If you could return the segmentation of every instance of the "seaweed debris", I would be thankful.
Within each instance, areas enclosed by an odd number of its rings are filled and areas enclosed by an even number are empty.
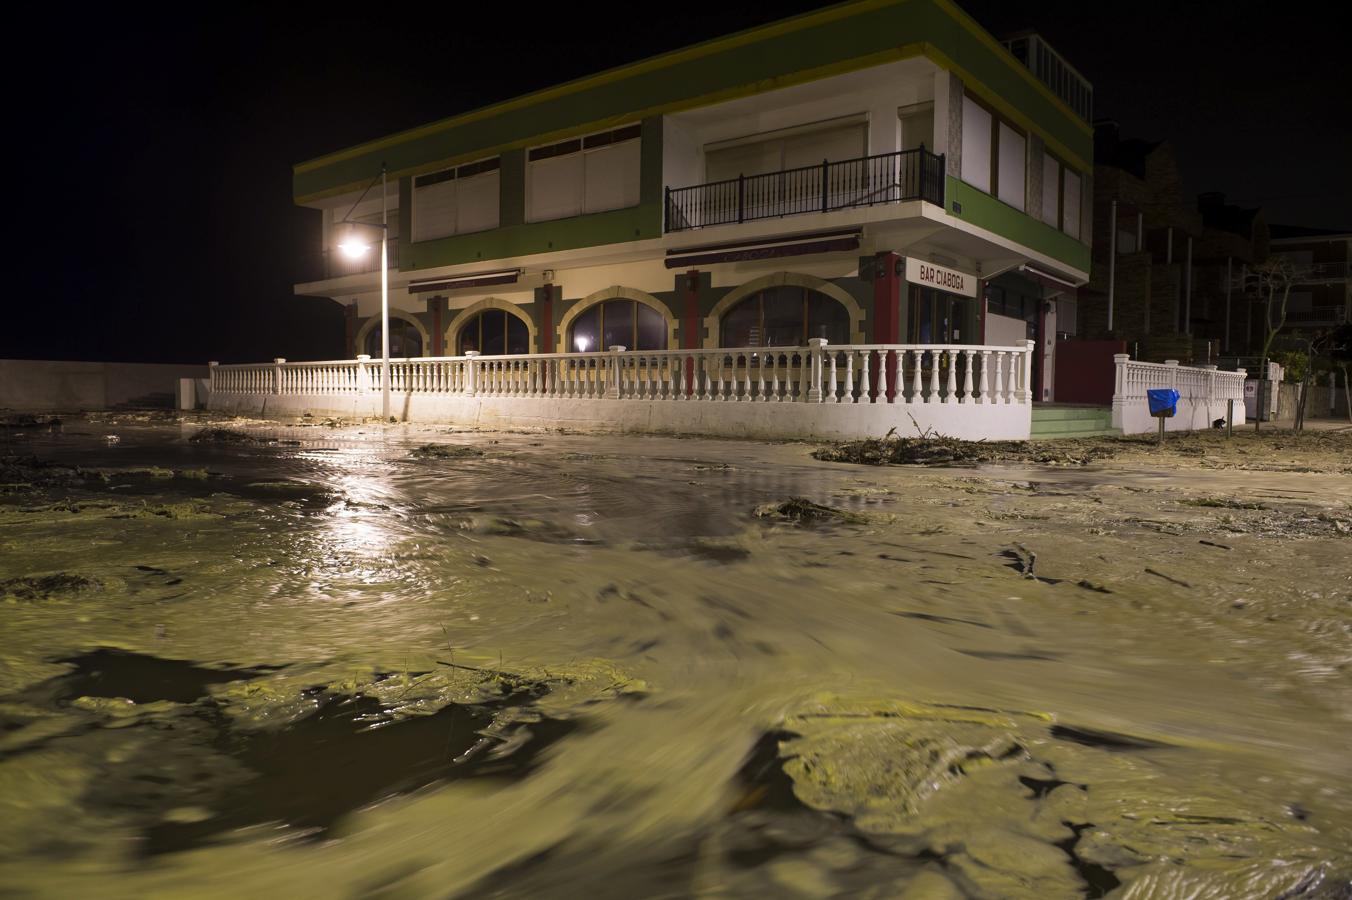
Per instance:
[[[940,435],[929,434],[918,437],[896,437],[890,432],[885,437],[831,444],[813,451],[812,456],[817,460],[879,466],[886,465],[924,465],[928,466],[971,465],[994,462],[1028,462],[1069,465],[1082,465],[1115,456],[1117,451],[1112,445],[1103,443],[1007,441],[967,441]]]
[[[831,521],[844,522],[861,522],[866,520],[860,515],[813,502],[801,497],[793,497],[779,503],[762,504],[754,509],[753,514],[756,518],[767,519],[780,519],[798,523],[810,523]]]
[[[0,599],[24,602],[34,602],[52,599],[56,596],[73,594],[100,587],[100,583],[82,576],[64,572],[52,574],[11,578],[0,582]]]
[[[466,445],[457,445],[430,443],[418,446],[409,452],[412,458],[427,459],[445,459],[478,458],[486,455],[484,450]]]
[[[62,420],[55,416],[20,413],[18,414],[8,414],[0,415],[0,427],[7,428],[23,428],[54,427],[62,425]]]
[[[220,427],[207,427],[197,432],[188,439],[190,443],[199,444],[236,444],[257,443],[258,439],[251,435],[239,430]]]

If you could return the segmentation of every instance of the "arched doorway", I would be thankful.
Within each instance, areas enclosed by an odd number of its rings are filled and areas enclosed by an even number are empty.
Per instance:
[[[648,304],[626,297],[619,297],[595,303],[579,312],[572,320],[567,337],[567,350],[571,352],[583,352],[599,350],[618,345],[631,350],[665,350],[668,345],[668,323],[661,313]]]
[[[763,288],[746,296],[725,311],[719,321],[719,347],[805,347],[810,338],[825,338],[830,345],[849,344],[851,337],[851,318],[849,310],[835,298],[809,287],[780,284]]]
[[[399,317],[391,316],[389,320],[390,326],[390,346],[389,353],[391,358],[407,358],[424,356],[424,345],[421,329],[412,321]],[[377,318],[367,332],[363,344],[364,352],[374,358],[382,358],[382,331],[380,322]]]
[[[456,339],[456,355],[463,355],[468,351],[475,351],[487,356],[529,353],[530,331],[526,321],[505,309],[490,308],[474,314],[459,327]]]

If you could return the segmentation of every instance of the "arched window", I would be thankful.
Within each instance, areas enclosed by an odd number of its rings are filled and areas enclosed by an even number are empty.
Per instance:
[[[524,354],[529,352],[529,330],[525,320],[503,309],[487,309],[475,315],[460,329],[458,337],[457,355],[463,355],[468,351],[477,351],[487,356],[514,354]]]
[[[850,319],[846,307],[830,296],[809,288],[782,285],[762,290],[743,299],[724,314],[720,324],[720,347],[737,347],[806,346],[809,338],[824,338],[831,344],[848,344],[850,339]]]
[[[579,314],[574,320],[570,329],[568,351],[577,352],[602,350],[620,344],[630,350],[663,350],[667,348],[668,327],[664,317],[650,306],[632,299],[620,298],[597,303]]]
[[[390,357],[396,358],[419,357],[423,355],[422,338],[416,326],[408,320],[392,316],[389,320],[390,324]],[[365,343],[365,353],[374,358],[380,358],[382,354],[381,324],[377,321],[373,328],[368,332]]]

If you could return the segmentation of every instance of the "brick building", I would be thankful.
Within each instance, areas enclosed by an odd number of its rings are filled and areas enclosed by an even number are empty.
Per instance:
[[[1079,289],[1079,338],[1093,340],[1112,339],[1126,342],[1128,351],[1140,359],[1207,363],[1223,352],[1236,352],[1246,344],[1250,328],[1248,304],[1233,287],[1244,268],[1267,257],[1268,229],[1261,210],[1240,208],[1226,203],[1224,194],[1202,194],[1195,203],[1186,194],[1177,162],[1169,142],[1122,138],[1115,122],[1100,122],[1095,129],[1095,185],[1091,271],[1089,282]]]

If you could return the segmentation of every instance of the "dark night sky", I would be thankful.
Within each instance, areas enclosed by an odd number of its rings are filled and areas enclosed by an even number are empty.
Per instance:
[[[10,168],[21,206],[13,209],[10,256],[22,273],[0,326],[0,357],[194,362],[341,356],[342,322],[337,304],[291,297],[291,283],[306,273],[317,235],[317,214],[290,204],[290,164],[372,138],[707,38],[825,5],[791,0],[763,8],[697,0],[663,10],[647,4],[525,7],[508,19],[499,4],[365,5],[363,15],[331,5],[179,5],[172,16],[122,5],[76,16],[55,3],[25,30],[45,61],[7,59],[12,144],[24,147],[25,166]],[[1035,27],[1096,85],[1096,115],[1118,119],[1125,135],[1173,141],[1191,191],[1222,190],[1235,202],[1266,207],[1269,222],[1352,228],[1352,144],[1344,36],[1328,11],[1310,4],[1135,2],[1117,8],[1080,1],[966,0],[962,5],[994,33]],[[384,21],[369,16],[380,8],[393,11]]]

